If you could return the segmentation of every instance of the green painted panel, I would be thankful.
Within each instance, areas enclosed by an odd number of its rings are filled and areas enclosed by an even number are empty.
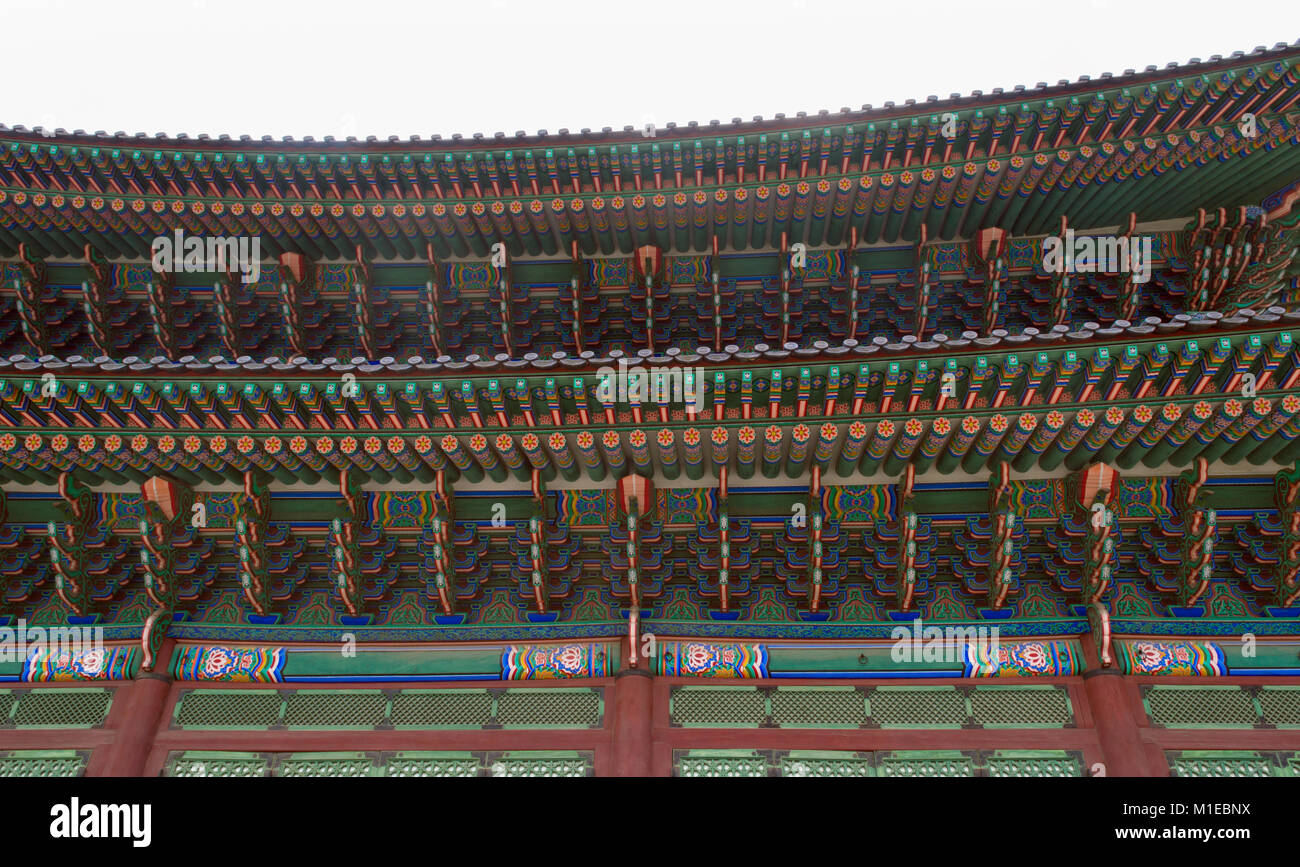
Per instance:
[[[1269,644],[1257,641],[1251,649],[1239,641],[1216,642],[1224,654],[1225,660],[1229,669],[1257,669],[1300,668],[1300,645],[1292,644]],[[1254,655],[1246,656],[1248,650]]]
[[[88,759],[88,753],[74,750],[19,750],[0,753],[0,777],[74,777],[82,775]]]
[[[286,677],[361,675],[415,675],[500,674],[502,650],[489,648],[376,651],[359,650],[353,655],[345,655],[335,648],[328,651],[313,651],[291,648],[287,655],[284,673]]]
[[[1233,685],[1184,686],[1166,685],[1152,685],[1144,690],[1144,705],[1153,724],[1168,728],[1252,728],[1259,721],[1261,710],[1247,688]]]
[[[674,751],[674,776],[751,777],[783,776],[788,777],[987,777],[1084,776],[1082,753],[1077,751],[1045,750],[892,750],[873,752],[806,750],[687,749]]]
[[[922,660],[910,660],[906,662],[895,662],[892,657],[892,648],[888,645],[875,646],[853,646],[808,648],[790,647],[769,648],[769,671],[776,672],[832,671],[837,672],[898,670],[952,670],[962,668],[961,662],[926,662]]]
[[[113,690],[101,688],[38,688],[11,693],[16,699],[9,712],[14,727],[19,729],[74,728],[95,728],[101,726],[107,717],[113,698]]]

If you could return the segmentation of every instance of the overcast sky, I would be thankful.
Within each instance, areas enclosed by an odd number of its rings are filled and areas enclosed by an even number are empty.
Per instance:
[[[0,0],[0,54],[6,71],[0,87],[0,124],[127,132],[250,135],[418,136],[635,126],[807,112],[962,93],[1092,76],[1293,41],[1300,36],[1300,2],[1293,0],[1138,2],[1087,0],[928,2],[805,0],[658,0],[648,3],[553,0],[467,0],[425,3],[246,0],[116,0]]]

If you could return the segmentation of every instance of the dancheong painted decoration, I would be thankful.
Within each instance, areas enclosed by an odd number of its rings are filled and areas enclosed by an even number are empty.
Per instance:
[[[0,646],[9,712],[0,723],[0,772],[109,775],[1082,775],[1300,775],[1300,43],[1113,76],[878,108],[654,130],[442,140],[189,138],[0,128]]]

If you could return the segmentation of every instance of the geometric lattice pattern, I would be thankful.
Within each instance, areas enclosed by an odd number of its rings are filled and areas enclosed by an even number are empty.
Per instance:
[[[285,724],[292,728],[321,728],[340,729],[347,728],[370,729],[382,724],[385,719],[388,700],[382,692],[343,691],[323,692],[302,691],[289,694],[286,700],[284,719]]]
[[[1081,763],[1076,757],[1068,755],[1047,755],[1033,751],[1015,752],[1004,751],[988,758],[986,765],[989,776],[998,777],[1081,777]]]
[[[595,690],[585,689],[571,690],[549,689],[516,689],[502,692],[496,702],[495,717],[504,728],[549,728],[598,727],[602,717],[602,700]]]
[[[690,726],[731,727],[758,727],[770,712],[767,706],[765,691],[752,687],[688,687],[673,688],[670,700],[670,714],[675,725]]]
[[[969,718],[963,694],[953,687],[939,688],[902,686],[894,687],[887,686],[874,691],[871,697],[873,718],[881,727],[894,728],[959,728]]]
[[[113,695],[113,689],[97,688],[38,688],[27,690],[6,690],[0,693],[0,699],[6,707],[7,717],[0,723],[20,728],[92,728],[101,726],[107,716]]]
[[[491,761],[487,769],[491,776],[504,777],[581,777],[591,775],[591,759],[575,755],[537,754],[531,756],[521,753],[514,753]]]
[[[175,724],[182,728],[227,729],[267,728],[282,725],[283,697],[274,690],[195,690],[182,695],[174,711]]]
[[[1072,716],[1067,690],[1057,687],[1046,687],[1034,686],[1007,689],[993,686],[972,691],[969,699],[972,719],[984,727],[1064,726],[1071,722]]]
[[[370,777],[374,762],[363,754],[322,754],[288,758],[279,767],[276,776],[291,777]]]
[[[393,699],[391,721],[396,728],[480,728],[491,723],[493,715],[493,699],[487,690],[469,689],[448,689],[444,690],[406,690]]]
[[[1259,690],[1257,697],[1264,720],[1267,724],[1282,728],[1291,728],[1300,727],[1300,687],[1266,686]]]
[[[774,692],[771,697],[771,714],[774,722],[783,727],[834,728],[857,728],[867,723],[868,717],[862,694],[851,687],[827,687],[819,689],[808,688],[797,690],[781,689]]]
[[[18,751],[0,752],[0,777],[80,777],[84,772],[88,757],[87,753],[70,750],[20,750]]]
[[[1300,777],[1300,752],[1209,751],[1171,751],[1166,754],[1172,775],[1179,777]]]
[[[781,776],[810,777],[854,777],[873,776],[875,771],[870,753],[792,751],[779,758]]]
[[[673,725],[687,727],[746,728],[767,727],[831,729],[838,728],[1059,728],[1074,725],[1074,716],[1067,689],[1052,685],[1033,685],[821,687],[793,686],[689,686],[675,686],[670,693],[670,714]]]
[[[879,757],[879,776],[900,777],[967,777],[974,776],[975,765],[972,758],[957,751],[896,751]]]
[[[251,754],[189,751],[184,753],[174,754],[170,757],[164,768],[163,775],[171,777],[261,777],[268,776],[270,761],[264,756]]]
[[[587,751],[437,752],[394,752],[248,753],[204,751],[172,752],[165,765],[162,776],[263,777],[469,777],[490,776],[513,777],[583,777],[593,775],[593,754]]]
[[[1047,750],[1007,751],[905,750],[864,752],[757,750],[708,750],[693,749],[674,751],[674,776],[749,777],[787,776],[798,777],[946,777],[999,776],[1004,777],[1083,776],[1082,753]]]
[[[681,777],[764,777],[769,775],[769,760],[753,751],[735,750],[718,750],[712,751],[692,750],[675,761],[675,775]]]
[[[291,729],[370,730],[378,728],[418,729],[575,729],[600,728],[604,717],[603,689],[598,688],[555,688],[459,689],[417,689],[386,692],[381,690],[283,691],[272,689],[221,690],[217,689],[193,690],[182,695],[174,714],[175,726],[190,729],[262,729],[283,727]]]
[[[403,753],[389,759],[385,766],[388,776],[399,777],[470,777],[479,776],[482,768],[482,761],[473,755],[465,753]]]
[[[1266,712],[1257,695],[1262,691],[1258,688],[1235,686],[1198,686],[1194,687],[1153,685],[1144,687],[1144,704],[1153,725],[1169,728],[1250,728],[1262,723]],[[1279,694],[1269,698],[1269,711],[1286,719],[1295,718],[1294,696]]]

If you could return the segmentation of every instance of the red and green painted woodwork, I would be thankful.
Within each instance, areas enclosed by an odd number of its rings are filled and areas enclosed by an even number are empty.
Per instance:
[[[556,609],[572,596],[582,571],[578,556],[582,543],[581,538],[571,531],[569,523],[557,514],[554,497],[548,496],[538,471],[534,471],[533,506],[526,522],[515,522],[515,548],[519,553],[511,564],[511,573],[518,585],[521,596],[532,599],[537,615],[556,617]],[[504,522],[505,516],[493,516]],[[502,503],[499,508],[504,511],[506,507]]]
[[[191,485],[239,480],[250,467],[286,482],[337,481],[349,467],[372,481],[428,482],[440,470],[453,480],[526,480],[534,469],[569,481],[584,475],[597,480],[630,468],[701,479],[707,470],[701,432],[673,408],[655,433],[655,448],[626,404],[607,408],[602,428],[581,392],[555,388],[555,377],[547,377],[543,390],[523,378],[502,389],[499,379],[424,383],[354,382],[358,394],[345,396],[339,383],[0,380],[0,421],[13,427],[0,435],[0,475],[20,483],[52,484],[65,471],[85,471],[117,482],[167,474]],[[781,375],[780,369],[741,372],[726,380],[727,400],[709,434],[713,469],[731,465],[743,479],[760,465],[765,476],[800,475],[812,465],[843,475],[900,469],[988,470],[1001,460],[1022,471],[1111,460],[1124,470],[1141,464],[1187,466],[1194,458],[1266,466],[1300,457],[1300,362],[1289,331],[1220,338],[1203,345],[1190,340],[1181,354],[1168,351],[1168,344],[1128,345],[1116,356],[1100,346],[1092,356],[1106,373],[1098,387],[1081,366],[1073,397],[1054,379],[1025,371],[1015,355],[951,359],[957,381],[973,385],[963,399],[971,408],[956,431],[952,419],[934,414],[934,377],[924,364],[891,363],[883,374],[862,365],[855,375],[838,367],[802,367],[797,381]],[[731,393],[745,382],[776,388],[782,402],[745,404]],[[1015,381],[1026,389],[1014,398],[1024,410],[1013,420],[992,407]],[[1058,365],[1064,371],[1077,364],[1078,352],[1043,353],[1036,366]],[[914,410],[901,423],[888,416],[906,392],[908,375],[920,381],[907,398]],[[764,427],[761,463],[756,427],[745,423],[741,410],[777,422]],[[522,396],[552,392],[559,408],[534,410]],[[1164,403],[1135,403],[1147,384],[1156,382]],[[403,412],[393,393],[404,393],[408,407],[441,406],[432,419],[418,407]],[[532,418],[535,431],[559,419],[564,426],[548,434],[520,430]],[[1103,412],[1080,404],[1103,394],[1112,402]],[[573,433],[570,426],[585,414],[593,426]],[[1196,364],[1181,364],[1191,346]]]
[[[171,662],[171,674],[179,680],[217,682],[286,683],[330,682],[344,679],[355,682],[404,680],[409,681],[532,680],[610,677],[616,672],[618,643],[585,643],[517,644],[486,646],[431,645],[422,647],[394,648],[357,646],[342,654],[336,648],[207,645],[179,645]]]
[[[1116,639],[1120,665],[1220,673],[1214,634],[1293,635],[1298,572],[1296,470],[1269,475],[1300,460],[1300,356],[1284,310],[1297,296],[1298,47],[1145,74],[1123,90],[1110,82],[954,101],[959,134],[939,137],[934,105],[715,130],[708,140],[674,129],[652,142],[607,136],[476,146],[157,143],[153,149],[88,137],[0,132],[0,256],[0,354],[13,357],[0,384],[0,476],[12,490],[12,515],[0,524],[0,618],[102,623],[151,669],[164,636],[191,643],[177,657],[190,673],[293,677],[298,642],[335,642],[344,627],[375,641],[515,641],[488,668],[387,658],[416,674],[528,678],[609,674],[614,654],[594,640],[672,634],[674,670],[783,673],[793,657],[769,639],[885,639],[894,621],[996,622],[1017,640],[1010,655],[964,659],[977,675],[1041,667],[1074,674],[1074,635],[1109,632],[1172,636],[1158,652]],[[174,232],[260,237],[276,262],[252,285],[231,271],[171,277],[148,267],[150,238]],[[1044,267],[1046,233],[1114,226],[1153,240],[1152,278],[1057,273]],[[690,368],[704,405],[639,393],[602,403],[600,369],[625,358],[653,379],[669,366]],[[157,486],[192,494],[214,517],[206,527],[187,523]],[[386,666],[366,650],[334,675],[362,676]],[[85,658],[82,671],[125,671],[137,663]],[[86,487],[144,485],[143,497]],[[1248,111],[1258,135],[1237,126]]]
[[[799,265],[779,246],[762,254],[669,256],[662,246],[641,245],[657,281],[649,309],[645,307],[644,268],[638,256],[582,260],[587,286],[581,351],[573,334],[572,261],[465,262],[452,264],[402,264],[319,264],[308,254],[285,250],[256,283],[233,282],[229,273],[157,275],[145,259],[110,265],[93,247],[75,257],[85,263],[35,266],[23,258],[0,268],[0,307],[12,304],[20,315],[0,330],[0,350],[37,357],[193,360],[199,358],[351,359],[360,348],[364,359],[455,359],[473,363],[499,356],[539,357],[681,352],[737,350],[749,351],[852,341],[904,348],[971,331],[987,336],[1032,327],[1040,333],[1196,315],[1286,304],[1295,296],[1299,267],[1294,254],[1300,212],[1286,212],[1295,202],[1283,195],[1269,218],[1259,206],[1186,210],[1187,229],[1146,233],[1153,241],[1153,278],[1139,285],[1120,275],[1076,275],[1067,301],[1043,291],[1061,276],[1043,267],[1043,237],[1003,237],[996,278],[989,278],[980,240],[931,242],[921,236],[911,248],[858,248],[854,245],[806,251]],[[1214,292],[1203,297],[1189,289],[1189,268],[1214,273]],[[725,318],[709,287],[715,276],[735,300]],[[868,321],[844,316],[845,294],[857,292]],[[1128,211],[1108,216],[1106,225],[1136,218]],[[924,304],[916,304],[917,285],[924,289]]]
[[[0,184],[6,221],[3,244],[34,243],[42,254],[77,255],[77,237],[91,237],[117,255],[147,256],[147,239],[180,223],[194,233],[264,234],[273,253],[301,247],[310,256],[352,260],[356,243],[383,258],[422,256],[430,245],[438,255],[487,255],[494,240],[505,241],[511,254],[567,255],[575,242],[585,251],[630,249],[658,235],[680,250],[707,250],[710,231],[738,249],[774,245],[783,230],[794,241],[839,243],[854,228],[868,243],[914,237],[922,225],[940,237],[998,220],[1014,232],[1052,230],[1063,212],[1078,226],[1117,208],[1150,210],[1155,220],[1182,212],[1190,192],[1232,186],[1255,202],[1294,176],[1294,108],[1300,96],[1294,45],[1257,54],[1141,73],[1121,87],[1113,79],[812,118],[696,129],[662,129],[650,143],[635,134],[562,135],[508,140],[491,146],[438,141],[383,145],[165,140],[147,145],[115,138],[6,131],[0,139]],[[956,136],[939,136],[950,112],[957,116]],[[1252,137],[1237,126],[1248,113],[1258,124]]]
[[[1178,586],[1178,601],[1185,606],[1195,605],[1209,587],[1211,575],[1217,513],[1208,506],[1208,491],[1204,488],[1208,477],[1208,467],[1204,458],[1198,458],[1194,469],[1181,474],[1178,483],[1177,496],[1183,524]]]
[[[6,627],[0,628],[0,637],[9,642],[10,651],[0,656],[0,682],[118,681],[131,679],[141,669],[142,653],[139,643],[115,644],[74,641],[56,646],[56,642],[68,640],[57,635],[58,627],[22,626],[16,629]],[[24,648],[25,654],[15,654],[11,651],[14,646]]]
[[[1217,519],[1199,572],[1185,574],[1182,546],[1187,517],[1173,477],[1129,477],[1103,468],[1064,479],[993,480],[1002,501],[990,506],[988,486],[957,481],[895,486],[826,484],[810,505],[807,488],[730,488],[725,500],[729,572],[727,609],[720,606],[722,543],[718,492],[710,488],[656,490],[645,515],[637,511],[637,603],[646,621],[683,618],[734,630],[757,617],[790,624],[825,624],[825,637],[910,614],[968,620],[1079,617],[1075,609],[1099,600],[1118,617],[1171,619],[1239,621],[1244,617],[1278,617],[1271,628],[1286,627],[1294,570],[1282,556],[1287,477],[1206,478],[1203,488],[1215,491]],[[539,513],[533,491],[476,492],[453,515],[427,492],[363,491],[352,510],[327,492],[284,491],[271,498],[254,491],[194,491],[210,520],[205,528],[178,522],[160,545],[145,497],[90,491],[89,525],[80,532],[90,568],[84,605],[58,594],[49,552],[67,531],[39,532],[51,519],[63,523],[58,494],[25,492],[8,498],[9,521],[1,530],[7,618],[90,618],[110,628],[139,631],[166,600],[150,594],[175,589],[174,608],[152,622],[186,631],[188,624],[242,622],[255,627],[353,625],[384,630],[411,628],[488,630],[512,623],[581,633],[577,612],[614,611],[632,603],[627,546],[633,536],[610,491],[548,491],[544,545],[550,598],[540,611],[533,591],[530,519]],[[333,520],[360,523],[357,579],[365,590],[355,615],[338,594]],[[988,582],[996,521],[1005,508],[1016,515],[1011,583],[999,607]],[[816,611],[809,596],[820,515],[823,583]],[[1095,510],[1083,506],[1090,472]],[[174,565],[169,585],[161,570],[169,555]],[[448,607],[437,594],[440,573]],[[1180,586],[1200,591],[1178,599]]]
[[[1209,588],[1213,567],[1214,546],[1216,537],[1217,511],[1209,507],[1210,492],[1205,486],[1208,476],[1208,466],[1199,458],[1194,468],[1181,474],[1176,483],[1174,511],[1170,518],[1161,518],[1138,530],[1150,553],[1139,557],[1136,565],[1142,573],[1150,576],[1157,590],[1174,595],[1181,606],[1195,606]]]
[[[420,542],[416,558],[419,563],[424,595],[445,617],[454,618],[461,602],[481,596],[482,584],[493,565],[485,561],[489,543],[485,535],[480,534],[476,525],[456,518],[459,509],[450,490],[444,486],[439,478],[439,486],[432,492],[418,497],[410,506],[419,519]],[[396,540],[377,532],[376,537],[384,540],[385,546],[381,563],[388,559],[395,550]],[[391,567],[384,579],[391,582],[396,576]],[[379,586],[387,586],[382,579]]]
[[[1183,639],[1172,640],[1154,636],[1118,638],[1114,641],[1113,648],[1119,669],[1125,674],[1187,676],[1294,676],[1300,673],[1297,663],[1298,649],[1294,641],[1259,642],[1236,640],[1205,640]]]
[[[537,436],[504,432],[494,436],[446,434],[436,440],[427,436],[347,437],[296,435],[287,441],[275,434],[238,436],[234,450],[225,434],[191,434],[179,441],[172,434],[83,433],[74,438],[56,427],[43,433],[0,433],[0,474],[22,484],[51,484],[59,472],[77,470],[91,476],[140,481],[162,472],[193,484],[232,482],[254,466],[276,480],[312,483],[322,479],[337,482],[345,470],[376,482],[429,480],[440,471],[455,481],[526,479],[534,468],[550,476],[574,474],[569,435],[549,435],[546,450]],[[1078,440],[1070,466],[1080,467],[1116,450],[1115,441],[1132,440],[1142,428],[1177,436],[1181,427],[1156,422],[1157,413],[1143,403],[1126,412],[1116,405],[1101,416],[1085,408],[1075,411],[1072,428],[1064,428],[1060,411],[1021,415],[1014,426],[1004,414],[966,416],[956,435],[948,418],[908,419],[903,436],[921,443],[914,466],[927,464],[929,451],[939,450],[938,469],[952,472],[958,465],[972,474],[1009,458],[1034,470],[1036,458],[1061,451],[1049,448],[1054,427],[1067,447],[1081,428],[1089,434]],[[689,479],[705,478],[698,428],[684,428],[679,452],[673,428],[659,429],[656,450],[649,450],[647,434],[637,427],[571,434],[580,467],[593,482],[630,468],[669,472],[684,463]],[[1257,398],[1247,424],[1229,422],[1242,416],[1244,404],[1231,398],[1221,403],[1207,453],[1228,457],[1250,425],[1273,427],[1286,418],[1269,440],[1252,439],[1255,450],[1236,450],[1235,455],[1256,466],[1289,461],[1300,455],[1300,395],[1286,394],[1277,399]],[[798,477],[809,467],[827,465],[839,454],[858,449],[865,424],[825,422],[818,428],[817,441],[807,425],[771,425],[764,431],[764,475]],[[740,473],[754,465],[749,445],[755,429],[741,425],[733,447],[729,427],[715,428],[710,435],[714,469],[734,464]],[[889,443],[899,428],[889,419],[876,422],[876,439]],[[1193,404],[1190,416],[1215,415],[1208,400]],[[1171,403],[1161,409],[1159,417],[1177,419],[1183,408]],[[1046,436],[1034,437],[1030,431],[1044,429]]]
[[[1281,532],[1276,548],[1275,587],[1275,603],[1283,607],[1292,605],[1300,594],[1300,466],[1279,472],[1276,478],[1276,499],[1278,514],[1276,525]]]
[[[334,519],[331,523],[330,537],[333,544],[334,573],[336,577],[339,596],[350,617],[355,618],[360,615],[362,604],[362,583],[361,544],[363,509],[359,473],[345,467],[340,476],[340,495],[343,501],[345,515]]]
[[[915,505],[915,471],[910,466],[894,490],[896,517],[894,521],[881,521],[874,526],[874,539],[863,540],[875,542],[875,560],[877,568],[893,572],[893,585],[884,591],[894,597],[899,611],[908,612],[912,610],[919,592],[924,595],[928,577],[933,570],[926,543],[931,539],[929,521],[918,514]]]
[[[724,679],[889,678],[966,677],[1066,677],[1082,673],[1085,664],[1078,640],[991,642],[976,636],[974,627],[966,630],[951,626],[925,626],[919,621],[911,625],[894,627],[895,639],[892,643],[823,645],[742,643],[682,639],[657,642],[655,673],[667,676]]]
[[[892,627],[893,640],[857,643],[751,642],[667,637],[656,642],[649,666],[653,673],[673,677],[721,679],[897,678],[910,679],[945,677],[988,678],[1070,677],[1083,673],[1086,664],[1077,638],[991,640],[968,626],[917,623]],[[168,674],[181,681],[219,683],[435,682],[444,681],[554,680],[611,677],[619,666],[617,642],[601,641],[581,643],[498,644],[480,645],[431,644],[415,647],[357,646],[342,654],[336,646],[179,643],[171,657]],[[1112,640],[1113,663],[1123,674],[1151,676],[1300,676],[1294,639],[1242,643],[1189,638],[1128,636]],[[141,651],[137,645],[110,644],[61,654],[38,651],[21,660],[0,661],[0,682],[126,681],[140,671]]]
[[[169,479],[152,478],[142,486],[142,509],[144,514],[139,523],[141,569],[146,593],[154,608],[147,616],[142,629],[141,644],[143,655],[140,668],[147,671],[153,670],[169,627],[174,618],[177,598],[178,565],[174,541],[178,531],[188,521],[194,523],[193,511],[194,499],[192,490]]]
[[[269,488],[254,472],[246,472],[244,479],[243,497],[237,499],[237,516],[234,524],[240,567],[239,578],[245,600],[257,616],[268,617],[270,610],[270,581],[267,547],[269,532]]]
[[[1119,475],[1113,468],[1103,464],[1096,464],[1067,476],[1064,485],[1066,515],[1058,527],[1044,531],[1044,539],[1056,552],[1062,564],[1069,564],[1067,571],[1072,572],[1077,569],[1077,576],[1057,571],[1057,578],[1066,586],[1077,590],[1084,605],[1096,604],[1111,587],[1118,564],[1117,552],[1123,536],[1114,506],[1118,498],[1120,487]]]
[[[1120,670],[1126,674],[1190,676],[1222,676],[1228,674],[1228,668],[1223,649],[1215,642],[1141,640],[1116,641],[1113,646]]]
[[[1243,583],[1262,594],[1270,594],[1274,605],[1284,608],[1294,605],[1300,594],[1300,519],[1297,508],[1300,491],[1300,465],[1277,472],[1274,481],[1274,512],[1262,511],[1255,514],[1252,521],[1234,526],[1231,539],[1243,546],[1243,553],[1230,555],[1234,572],[1242,577]]]
[[[989,610],[996,611],[1004,609],[1009,595],[1014,595],[1016,576],[1024,573],[1027,565],[1023,550],[1028,538],[1023,519],[1014,509],[1009,466],[1003,462],[989,483],[989,514],[985,516],[971,516],[966,519],[966,533],[953,536],[953,542],[962,551],[962,558],[953,560],[954,572],[971,595],[984,594]]]
[[[64,473],[59,478],[58,492],[67,518],[62,527],[52,520],[47,526],[47,537],[56,593],[70,614],[80,618],[87,616],[94,591],[90,586],[91,578],[87,562],[89,555],[86,543],[93,517],[93,495],[90,489],[70,474]]]
[[[750,593],[749,575],[753,566],[751,555],[756,542],[748,519],[732,517],[728,492],[727,472],[723,469],[715,506],[709,510],[708,519],[699,523],[696,534],[688,543],[696,558],[697,567],[702,575],[698,588],[703,598],[716,603],[721,612],[730,613],[733,600],[746,598]]]
[[[606,577],[611,595],[635,613],[639,613],[644,599],[657,597],[663,592],[665,579],[669,573],[665,556],[668,550],[663,528],[654,511],[647,508],[653,495],[653,487],[648,479],[630,474],[619,481],[617,521],[609,526],[609,536],[602,540],[602,549],[609,567]]]
[[[814,466],[808,495],[805,502],[796,504],[796,510],[783,529],[783,556],[776,564],[776,575],[785,584],[785,592],[792,597],[806,599],[809,610],[815,615],[822,610],[824,599],[835,596],[841,579],[848,576],[846,566],[840,562],[841,536],[838,522],[826,521],[819,467]]]

